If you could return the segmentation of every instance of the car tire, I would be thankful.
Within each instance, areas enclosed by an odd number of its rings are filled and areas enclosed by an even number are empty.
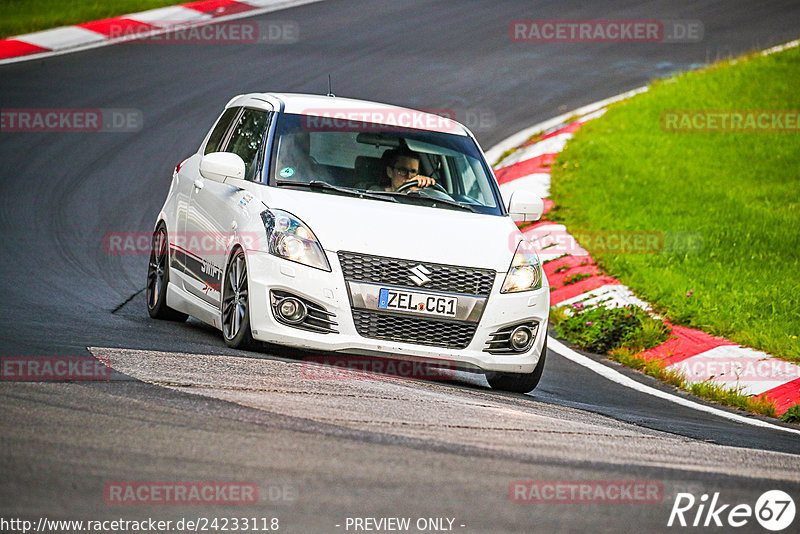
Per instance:
[[[545,363],[547,351],[547,338],[545,337],[544,343],[539,361],[534,369],[531,373],[515,373],[487,372],[486,377],[491,387],[495,389],[519,393],[527,393],[536,388],[541,378]]]
[[[223,279],[222,307],[222,329],[224,341],[228,347],[239,349],[253,349],[256,343],[252,336],[250,324],[249,290],[247,269],[244,250],[237,248],[229,259]]]
[[[166,301],[167,289],[169,282],[169,256],[167,232],[165,226],[162,222],[153,233],[147,278],[146,293],[147,306],[149,315],[153,318],[178,322],[182,322],[187,319],[188,315],[168,307]]]

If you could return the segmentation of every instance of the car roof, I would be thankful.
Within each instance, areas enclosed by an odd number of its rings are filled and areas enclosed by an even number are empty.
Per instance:
[[[431,113],[393,105],[349,98],[293,93],[251,93],[233,97],[225,107],[242,106],[281,110],[286,113],[325,117],[381,124],[385,125],[469,136],[468,130],[458,122],[442,115],[455,115],[452,111],[441,109],[441,114]]]

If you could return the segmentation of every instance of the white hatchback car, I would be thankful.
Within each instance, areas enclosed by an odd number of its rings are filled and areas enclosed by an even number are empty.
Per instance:
[[[221,330],[228,346],[248,349],[255,340],[308,349],[397,358],[485,374],[492,387],[521,392],[531,391],[540,380],[545,359],[550,291],[537,253],[518,230],[515,221],[539,219],[543,211],[542,199],[519,190],[505,204],[491,169],[473,135],[462,124],[434,114],[370,102],[326,96],[260,93],[233,97],[194,154],[176,167],[167,199],[156,221],[147,280],[148,311],[153,318],[185,320],[188,314]]]

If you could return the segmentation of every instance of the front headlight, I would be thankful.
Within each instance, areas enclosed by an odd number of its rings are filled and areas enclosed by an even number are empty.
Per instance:
[[[510,267],[508,271],[500,293],[520,292],[538,289],[542,288],[542,273],[541,264],[532,244],[527,241],[521,241],[518,245]]]
[[[289,213],[279,210],[266,210],[260,214],[266,230],[268,245],[268,251],[272,254],[285,259],[330,272],[331,268],[320,244],[313,232],[301,221]]]

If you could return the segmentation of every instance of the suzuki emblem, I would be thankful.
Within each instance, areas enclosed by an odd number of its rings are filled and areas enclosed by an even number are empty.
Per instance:
[[[408,270],[413,274],[410,277],[411,279],[416,285],[421,286],[431,281],[426,275],[430,274],[430,272],[424,265],[420,264]]]

